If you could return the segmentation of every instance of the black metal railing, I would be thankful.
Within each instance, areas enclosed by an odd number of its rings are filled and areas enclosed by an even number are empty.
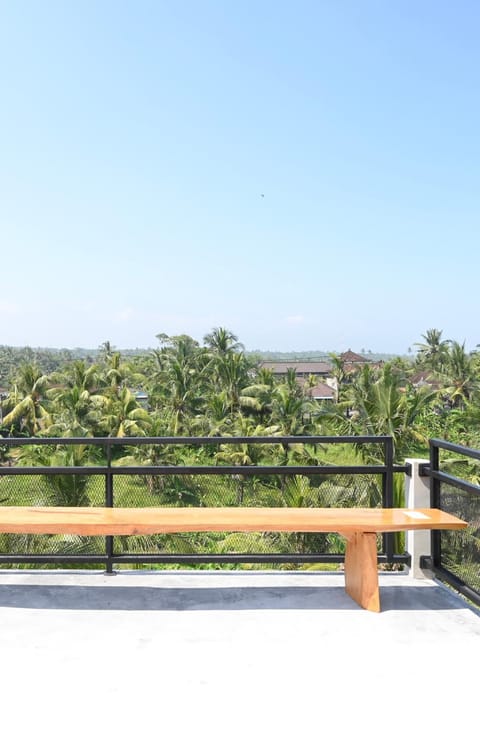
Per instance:
[[[388,437],[308,437],[189,438],[8,438],[2,440],[3,464],[0,468],[0,504],[17,505],[167,506],[351,506],[390,507],[404,498],[394,485],[395,474],[407,472],[406,466],[395,465],[392,439]],[[314,563],[325,565],[344,562],[344,542],[338,535],[318,534],[201,534],[95,538],[34,535],[0,535],[0,563],[25,566],[38,564],[72,566],[104,564],[107,572],[112,572],[115,565],[181,565],[250,563],[264,565]],[[410,564],[410,556],[399,546],[398,535],[386,534],[379,538],[378,561],[390,565]],[[343,465],[334,451],[349,445],[363,452],[362,463]]]
[[[430,463],[422,467],[421,474],[430,476],[431,507],[445,510],[468,522],[468,529],[457,531],[432,531],[431,556],[422,560],[420,564],[433,570],[437,577],[446,582],[477,605],[480,605],[480,451],[438,439],[431,439],[430,444]]]

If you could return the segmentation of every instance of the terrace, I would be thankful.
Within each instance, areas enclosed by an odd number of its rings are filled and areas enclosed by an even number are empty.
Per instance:
[[[476,670],[480,646],[480,614],[443,585],[398,574],[380,575],[383,609],[378,615],[360,609],[345,595],[341,577],[330,574],[201,572],[119,574],[114,577],[97,574],[3,572],[0,577],[0,618],[2,642],[2,678],[4,715],[15,717],[17,726],[56,727],[114,726],[122,728],[143,725],[190,727],[305,726],[325,722],[365,727],[385,721],[395,729],[404,725],[450,727],[459,722],[474,726],[478,712],[478,678]]]
[[[91,499],[100,480],[105,504],[123,498],[127,479],[160,476],[170,484],[181,477],[186,485],[196,482],[204,495],[214,486],[223,500],[231,498],[246,505],[270,479],[304,477],[329,500],[360,483],[356,498],[379,496],[379,506],[392,504],[395,483],[404,478],[403,502],[412,508],[435,505],[467,518],[471,526],[458,544],[459,535],[412,533],[399,545],[386,538],[379,547],[381,614],[361,610],[344,592],[342,571],[327,571],[342,566],[338,542],[293,542],[298,549],[308,547],[311,553],[269,553],[237,552],[246,545],[240,542],[227,554],[181,554],[166,543],[153,555],[151,544],[122,543],[106,538],[104,553],[87,554],[76,544],[77,554],[56,538],[36,546],[38,552],[20,553],[23,544],[4,543],[0,560],[15,567],[0,572],[0,618],[2,646],[2,683],[7,711],[18,724],[42,727],[100,725],[126,727],[143,721],[205,727],[284,726],[326,721],[363,727],[386,719],[393,728],[411,722],[449,728],[454,721],[475,722],[478,711],[476,664],[480,643],[478,534],[480,489],[464,476],[479,452],[433,440],[429,463],[413,461],[394,466],[389,439],[365,439],[367,447],[384,449],[385,461],[352,466],[318,465],[285,471],[286,467],[116,466],[110,453],[119,443],[99,443],[107,452],[105,465],[87,468]],[[2,497],[24,502],[47,476],[68,475],[69,468],[1,467]],[[212,569],[242,561],[264,569],[234,570]],[[177,570],[152,571],[151,566],[161,562]],[[98,561],[106,568],[93,571],[82,568]],[[186,570],[184,565],[197,563],[209,569]],[[74,559],[81,569],[64,568]],[[298,564],[309,565],[314,569],[293,569]],[[152,444],[164,449],[163,438]]]

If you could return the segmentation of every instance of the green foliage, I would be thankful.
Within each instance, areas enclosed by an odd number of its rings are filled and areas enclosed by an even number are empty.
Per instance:
[[[348,369],[339,355],[329,355],[339,397],[335,403],[319,404],[308,395],[314,381],[299,382],[293,369],[281,378],[259,367],[257,358],[247,353],[235,334],[219,326],[204,337],[202,345],[187,335],[158,335],[158,349],[121,352],[105,341],[97,352],[0,348],[0,385],[9,390],[2,400],[2,434],[60,436],[164,436],[387,435],[393,438],[396,463],[409,456],[427,455],[427,439],[434,436],[480,449],[480,352],[467,353],[463,344],[443,339],[441,330],[428,329],[414,359],[398,358]],[[114,488],[117,506],[175,505],[316,506],[379,505],[382,494],[379,477],[286,477],[227,475],[211,479],[201,476],[148,474],[118,478]],[[171,465],[175,464],[282,465],[347,464],[383,462],[384,454],[373,445],[331,447],[295,444],[232,443],[217,448],[208,443],[197,449],[137,443],[114,453],[118,465]],[[117,549],[139,553],[258,552],[342,552],[345,542],[336,535],[296,534],[200,534],[117,538]],[[75,474],[32,476],[24,490],[15,493],[12,478],[2,476],[1,503],[68,505],[102,503],[103,491],[93,477]],[[52,447],[25,447],[16,452],[0,447],[0,460],[9,464],[65,466],[95,464],[97,457],[87,446]],[[76,554],[103,549],[96,539],[1,535],[0,550],[20,553],[38,550]],[[480,482],[479,464],[460,459],[445,465],[475,483]],[[400,506],[404,504],[403,477],[398,473],[394,479],[394,503]],[[462,543],[451,541],[452,559],[457,559]],[[396,551],[403,551],[402,535],[396,535]],[[137,390],[146,393],[148,404],[138,401]]]
[[[46,474],[41,477],[43,485],[40,498],[43,504],[57,506],[87,506],[91,503],[88,494],[89,477],[85,474],[67,474]],[[63,467],[85,466],[91,462],[92,456],[90,449],[85,445],[61,445],[56,447],[27,446],[21,450],[19,461],[23,465]]]
[[[62,436],[100,436],[185,435],[202,436],[272,434],[294,435],[315,434],[392,435],[397,460],[425,451],[428,438],[434,435],[471,445],[478,444],[480,414],[480,352],[467,353],[464,346],[452,340],[443,340],[441,329],[429,329],[422,337],[415,360],[397,357],[385,363],[372,361],[357,368],[347,368],[340,355],[331,352],[332,376],[336,380],[338,396],[336,403],[317,403],[310,396],[312,381],[299,382],[293,369],[283,377],[277,377],[270,371],[259,368],[255,357],[248,355],[235,333],[219,326],[203,337],[203,346],[187,335],[158,334],[159,348],[151,350],[118,351],[107,340],[96,351],[68,350],[39,350],[0,347],[0,372],[9,390],[2,400],[2,433],[7,434]],[[279,462],[287,462],[294,452],[291,447],[279,451]],[[250,456],[237,454],[237,462],[252,462]],[[145,392],[147,404],[137,400],[137,390]],[[310,455],[297,455],[298,462]],[[375,457],[370,448],[365,457]]]

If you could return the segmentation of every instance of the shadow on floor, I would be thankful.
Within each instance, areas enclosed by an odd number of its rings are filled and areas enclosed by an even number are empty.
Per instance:
[[[0,585],[0,608],[15,608],[55,610],[128,611],[265,610],[363,610],[345,592],[343,587],[322,586],[318,587],[295,586],[289,587],[181,587],[109,586],[23,585]],[[402,586],[382,586],[380,591],[382,612],[393,610],[415,611],[465,609],[466,605],[452,593],[439,586],[426,587]]]

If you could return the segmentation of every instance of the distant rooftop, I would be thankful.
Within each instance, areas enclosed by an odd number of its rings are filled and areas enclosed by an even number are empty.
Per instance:
[[[307,394],[315,400],[335,400],[337,394],[334,388],[322,382],[319,382],[314,387],[307,389]]]
[[[266,360],[260,363],[261,367],[272,371],[277,375],[282,375],[286,374],[288,370],[295,370],[298,377],[304,377],[310,375],[328,376],[332,370],[332,365],[330,361],[304,360]],[[372,360],[349,349],[339,355],[339,357],[348,370],[354,366],[372,362]]]
[[[329,375],[332,369],[332,364],[328,362],[288,361],[265,361],[260,363],[261,367],[272,371],[276,375],[286,374],[288,370],[295,370],[297,376],[307,376],[311,374],[318,375]]]
[[[345,363],[351,364],[352,363],[367,363],[371,361],[371,360],[359,354],[354,352],[350,349],[340,355],[340,359]]]

